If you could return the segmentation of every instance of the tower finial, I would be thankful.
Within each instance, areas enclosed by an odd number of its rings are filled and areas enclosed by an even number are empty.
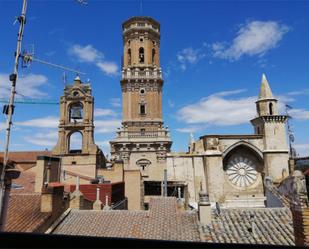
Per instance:
[[[264,99],[274,99],[271,89],[268,82],[265,74],[263,72],[262,76],[261,85],[259,96],[259,100]]]

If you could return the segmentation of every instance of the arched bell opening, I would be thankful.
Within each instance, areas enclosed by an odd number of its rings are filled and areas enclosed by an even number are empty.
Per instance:
[[[83,111],[83,104],[79,102],[73,102],[69,107],[69,120],[71,123],[82,122],[84,114]]]
[[[68,138],[68,149],[69,153],[74,154],[78,154],[82,153],[83,137],[82,133],[80,131],[76,131],[76,132],[71,133]]]
[[[264,165],[262,157],[260,153],[253,148],[243,144],[239,144],[241,145],[236,146],[230,150],[226,153],[223,159],[223,168],[226,174],[228,180],[233,186],[241,188],[247,188],[253,186],[261,177],[263,170]]]

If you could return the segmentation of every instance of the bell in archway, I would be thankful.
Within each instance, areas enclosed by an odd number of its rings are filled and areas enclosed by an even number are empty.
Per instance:
[[[74,119],[80,119],[84,118],[82,116],[82,108],[79,106],[75,106],[71,108],[71,118]]]

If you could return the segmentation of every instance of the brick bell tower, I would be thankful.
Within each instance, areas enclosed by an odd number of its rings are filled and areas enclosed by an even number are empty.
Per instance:
[[[170,148],[172,144],[168,128],[163,126],[162,109],[162,98],[163,82],[160,64],[160,23],[149,17],[133,17],[123,23],[123,40],[124,50],[123,54],[121,88],[122,90],[122,105],[123,115],[122,126],[117,132],[117,137],[110,142],[112,158],[117,159],[122,159],[127,170],[140,169],[144,180],[161,181],[166,167],[166,153],[170,152]]]

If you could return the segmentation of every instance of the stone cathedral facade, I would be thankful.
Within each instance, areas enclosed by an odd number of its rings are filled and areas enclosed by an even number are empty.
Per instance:
[[[128,199],[128,209],[133,210],[139,210],[147,207],[147,203],[152,195],[163,195],[163,182],[166,174],[167,178],[167,194],[181,196],[194,206],[198,201],[198,192],[202,189],[208,193],[211,204],[218,202],[221,206],[232,207],[264,207],[268,205],[265,195],[265,179],[270,179],[277,184],[289,175],[289,153],[286,136],[286,122],[288,117],[279,113],[277,100],[273,95],[265,75],[263,75],[259,94],[256,104],[256,117],[250,121],[254,130],[253,134],[209,135],[202,136],[198,139],[190,141],[188,152],[171,152],[172,141],[168,128],[164,126],[162,111],[162,101],[163,81],[160,63],[160,24],[155,20],[149,17],[133,17],[123,23],[123,50],[122,73],[120,84],[122,95],[122,125],[116,132],[116,136],[110,143],[112,157],[108,168],[103,154],[94,141],[94,126],[93,121],[94,102],[89,84],[83,84],[78,76],[72,85],[66,87],[60,102],[60,115],[58,144],[53,148],[53,155],[61,158],[61,170],[69,173],[73,176],[86,176],[88,180],[95,178],[99,175],[108,181],[114,182],[125,181],[125,194]],[[82,143],[78,151],[71,146],[73,134],[80,134],[82,138]]]
[[[113,159],[121,159],[124,163],[124,169],[129,170],[140,169],[144,181],[162,181],[164,172],[166,168],[166,159],[172,143],[168,129],[164,126],[162,114],[162,100],[163,82],[160,64],[160,24],[152,18],[146,17],[134,17],[123,23],[123,62],[121,83],[122,99],[122,126],[117,132],[117,137],[110,142],[111,146],[111,154]]]

